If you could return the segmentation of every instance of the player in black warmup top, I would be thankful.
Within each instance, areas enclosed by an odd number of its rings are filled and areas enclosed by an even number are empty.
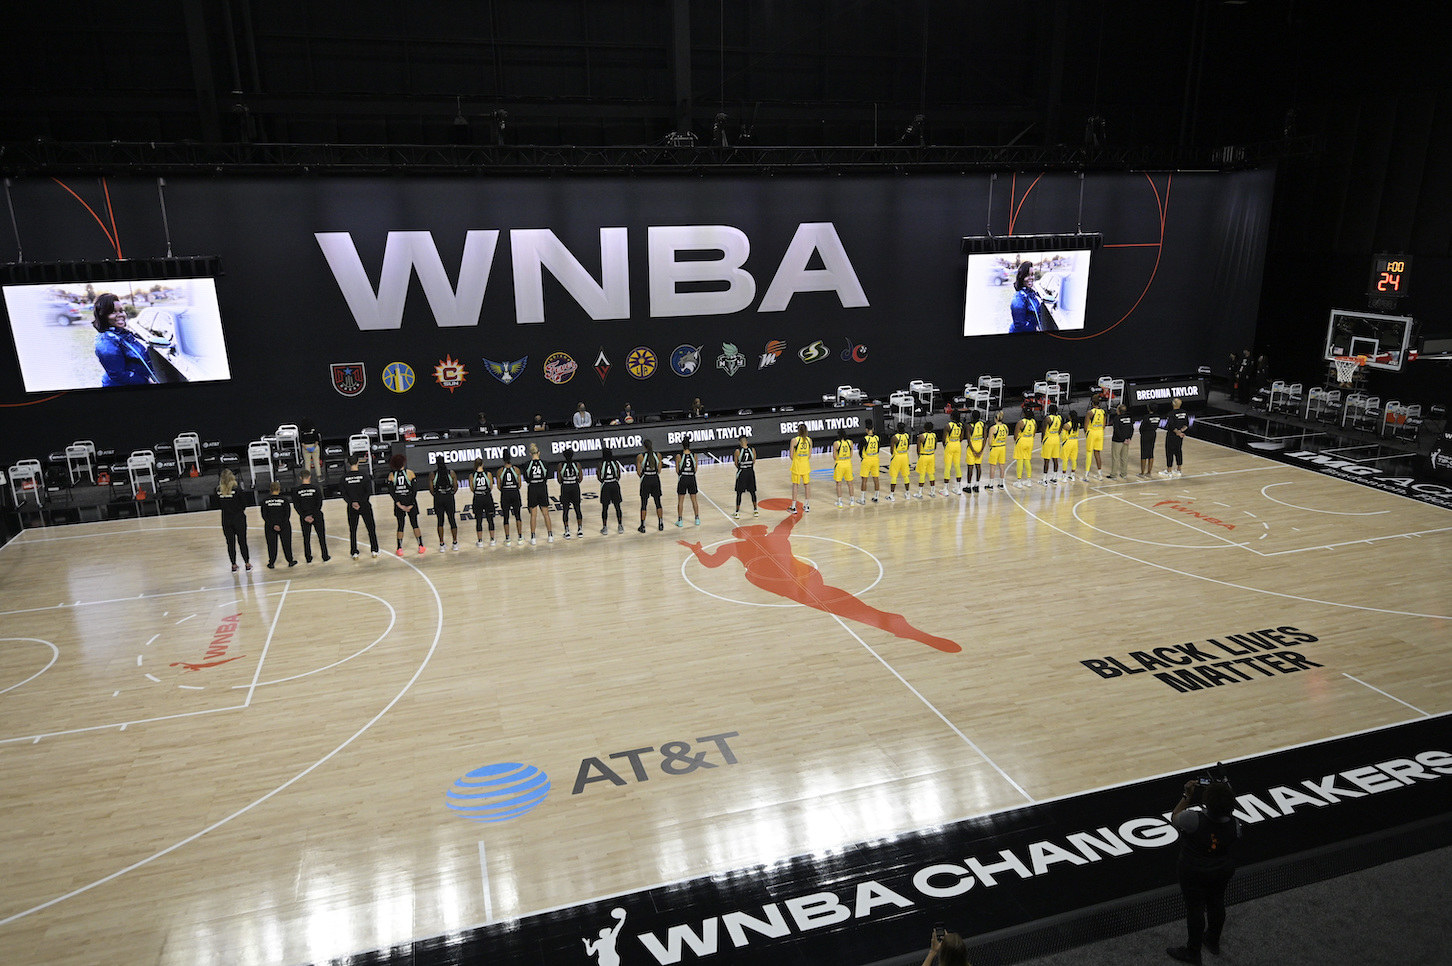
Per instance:
[[[746,436],[738,438],[738,447],[733,457],[736,468],[735,489],[735,511],[732,519],[739,519],[742,498],[743,494],[749,493],[751,497],[753,516],[759,515],[757,504],[756,479],[754,469],[756,453],[753,447],[749,446]]]
[[[677,472],[678,516],[676,523],[678,527],[683,526],[683,508],[686,495],[690,496],[695,519],[695,525],[700,526],[696,457],[691,449],[690,439],[685,439],[682,444],[683,449],[676,465]]]
[[[218,504],[221,511],[221,522],[226,542],[232,572],[237,572],[236,552],[239,547],[247,571],[252,570],[246,536],[246,519],[245,508],[241,496],[236,487],[237,482],[234,474],[229,468],[221,471],[217,493]]]
[[[294,489],[293,496],[294,506],[299,517],[305,561],[311,563],[313,558],[311,546],[311,532],[316,531],[319,549],[322,560],[326,562],[330,560],[327,543],[322,506],[323,502],[323,489],[313,482],[311,472],[305,469],[301,472],[299,486]]]
[[[1178,477],[1182,475],[1183,457],[1183,440],[1187,434],[1190,422],[1188,414],[1182,408],[1182,400],[1177,397],[1172,399],[1172,410],[1167,420],[1165,449],[1166,459],[1166,467],[1159,475],[1166,477]]]
[[[269,494],[261,503],[261,509],[268,552],[268,569],[274,569],[280,543],[280,546],[290,568],[298,563],[293,556],[291,538],[291,508],[289,499],[281,493],[280,482],[272,481]]]
[[[357,527],[360,519],[365,523],[370,542],[371,556],[378,557],[379,546],[373,509],[371,504],[372,482],[370,475],[361,469],[361,458],[356,454],[350,458],[348,470],[342,480],[342,495],[346,505],[350,536],[350,556],[356,559],[359,555],[357,540]]]
[[[523,472],[527,488],[527,504],[531,521],[531,545],[536,544],[536,511],[542,515],[547,529],[547,542],[553,543],[552,519],[550,513],[550,501],[548,493],[549,472],[540,457],[540,452],[536,444],[530,444],[529,450],[530,458]]]
[[[440,552],[445,552],[444,535],[445,519],[447,518],[453,551],[458,552],[458,536],[456,495],[459,487],[457,476],[448,466],[443,456],[436,457],[434,470],[430,478],[430,488],[434,501],[434,510],[437,526]]]
[[[404,556],[403,539],[406,519],[410,524],[416,540],[419,554],[425,553],[419,522],[416,491],[417,485],[415,475],[406,466],[406,459],[401,453],[392,457],[390,464],[390,495],[394,505],[394,510],[397,523],[397,556]]]
[[[476,547],[483,547],[483,533],[486,519],[489,533],[489,546],[495,546],[495,523],[496,508],[493,495],[490,475],[484,468],[483,458],[476,458],[470,481],[470,487],[472,494],[472,504],[471,508],[476,527]]]
[[[1154,452],[1157,432],[1159,427],[1159,415],[1154,404],[1149,404],[1146,408],[1146,414],[1141,420],[1138,427],[1140,439],[1140,455],[1141,469],[1138,475],[1143,478],[1153,475]]]
[[[571,536],[569,524],[571,506],[574,510],[577,524],[576,536],[583,536],[580,482],[584,473],[575,459],[575,451],[568,447],[564,452],[564,461],[557,470],[556,478],[560,486],[560,501],[562,505],[563,536],[568,540]]]
[[[647,438],[644,442],[645,451],[637,457],[637,470],[640,480],[640,495],[641,503],[639,533],[645,533],[648,501],[653,498],[655,504],[659,530],[664,530],[660,480],[661,458],[653,449],[653,442]]]
[[[509,526],[510,515],[514,518],[517,541],[517,545],[523,546],[523,537],[521,511],[521,490],[523,479],[519,470],[512,464],[512,460],[506,450],[503,464],[496,475],[496,481],[499,491],[500,509],[504,533],[504,543],[506,547],[510,545]]]
[[[610,508],[613,504],[617,521],[618,533],[624,533],[622,514],[622,496],[620,482],[623,472],[622,464],[613,457],[613,452],[608,446],[602,449],[602,459],[597,478],[600,484],[600,498],[602,509],[602,535],[608,534],[608,520]]]

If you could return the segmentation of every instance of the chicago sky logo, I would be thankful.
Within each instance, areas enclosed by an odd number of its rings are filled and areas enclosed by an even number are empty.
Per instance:
[[[670,358],[670,365],[673,372],[682,377],[689,377],[695,374],[700,364],[700,354],[703,347],[683,344],[676,347],[673,351]]]
[[[405,393],[412,388],[416,380],[414,371],[408,364],[401,362],[394,362],[386,366],[382,375],[382,380],[386,388],[395,393]]]
[[[763,369],[776,363],[786,348],[786,342],[779,340],[770,340],[766,345],[766,351],[759,356],[758,370]]]
[[[366,370],[362,361],[352,363],[339,363],[331,364],[331,372],[332,384],[336,391],[347,397],[357,396],[363,391],[366,385]]]
[[[512,362],[498,362],[483,358],[487,371],[503,384],[507,385],[513,382],[518,376],[522,374],[527,366],[530,357],[526,356]]]
[[[517,763],[498,763],[475,769],[455,781],[445,796],[445,806],[470,820],[481,823],[495,823],[505,821],[528,812],[543,802],[550,792],[551,784],[547,774],[532,765]]]
[[[722,343],[723,353],[716,358],[716,367],[726,372],[727,376],[732,376],[747,364],[747,359],[737,348],[734,344]]]
[[[801,361],[808,364],[827,358],[831,353],[825,347],[821,340],[816,340],[798,351],[798,356]]]

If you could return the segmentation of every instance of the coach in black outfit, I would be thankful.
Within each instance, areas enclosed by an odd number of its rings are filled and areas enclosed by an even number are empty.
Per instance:
[[[1217,955],[1226,918],[1225,899],[1227,888],[1235,868],[1234,854],[1241,837],[1240,823],[1232,814],[1236,802],[1229,782],[1215,781],[1203,786],[1192,780],[1185,784],[1183,796],[1172,812],[1171,819],[1180,836],[1181,847],[1178,865],[1178,877],[1186,907],[1188,939],[1186,946],[1171,947],[1166,950],[1170,957],[1182,962],[1201,964],[1201,947]]]
[[[360,518],[365,523],[369,537],[371,553],[375,558],[380,553],[373,510],[371,503],[372,483],[370,474],[360,468],[361,458],[355,454],[349,461],[348,470],[342,481],[342,495],[347,508],[347,516],[350,534],[350,552],[353,559],[359,556],[357,541],[357,528]]]
[[[292,552],[291,534],[291,507],[289,499],[281,493],[281,484],[273,480],[270,489],[270,494],[260,503],[268,554],[267,568],[274,569],[280,544],[289,567],[298,565]]]
[[[312,481],[312,473],[305,469],[300,475],[300,484],[293,492],[294,506],[299,517],[305,561],[312,563],[312,553],[310,535],[312,531],[316,531],[321,558],[325,562],[330,560],[327,544],[322,507],[323,499],[323,490]]]

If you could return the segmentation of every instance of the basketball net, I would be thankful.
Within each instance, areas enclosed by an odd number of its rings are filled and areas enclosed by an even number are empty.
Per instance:
[[[1336,356],[1332,361],[1335,368],[1337,380],[1341,385],[1350,385],[1353,380],[1356,370],[1362,363],[1360,357],[1354,356]]]

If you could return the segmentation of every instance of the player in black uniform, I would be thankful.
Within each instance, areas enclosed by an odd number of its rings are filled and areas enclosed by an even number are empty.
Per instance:
[[[237,482],[234,474],[229,468],[221,471],[217,493],[218,504],[221,511],[221,522],[226,542],[232,572],[237,572],[236,553],[239,547],[247,571],[252,571],[248,546],[246,540],[246,514],[241,495],[237,490]]]
[[[443,455],[436,456],[434,471],[430,477],[430,489],[434,502],[434,513],[436,520],[439,543],[439,552],[445,552],[444,535],[445,519],[447,518],[453,551],[458,552],[458,536],[456,496],[459,486],[457,475],[448,467]]]
[[[268,552],[268,569],[274,569],[280,542],[284,556],[290,567],[298,565],[292,551],[290,518],[291,514],[290,502],[286,496],[281,494],[281,484],[274,480],[271,484],[269,495],[260,503]]]
[[[327,543],[322,506],[323,500],[323,489],[313,482],[311,472],[305,468],[300,474],[300,482],[293,492],[294,507],[299,518],[305,561],[311,563],[313,558],[311,546],[311,532],[316,531],[321,559],[325,562],[330,560]]]
[[[564,452],[564,461],[557,469],[556,478],[560,486],[560,501],[562,505],[563,534],[566,539],[570,538],[569,518],[571,506],[574,508],[577,523],[576,536],[583,536],[580,482],[584,473],[575,459],[575,451],[568,447]]]
[[[678,517],[676,523],[678,527],[683,526],[683,508],[686,495],[690,496],[693,508],[695,525],[700,526],[696,457],[692,451],[689,437],[682,442],[682,452],[676,464],[677,475]]]
[[[350,536],[350,556],[355,559],[359,556],[357,541],[357,527],[360,519],[364,521],[369,537],[372,557],[379,556],[379,546],[373,509],[371,504],[372,482],[369,473],[361,469],[361,457],[356,454],[350,457],[347,471],[342,480],[342,495],[346,505]]]
[[[496,483],[499,490],[500,508],[504,534],[504,543],[506,547],[510,545],[509,526],[510,515],[514,518],[517,541],[517,545],[523,546],[523,537],[521,511],[521,491],[523,479],[519,471],[512,463],[512,460],[506,449],[502,465],[496,475]]]
[[[758,516],[756,481],[754,466],[756,459],[756,453],[753,447],[749,446],[745,435],[738,438],[738,447],[733,457],[736,468],[735,489],[735,511],[732,519],[739,519],[742,496],[746,493],[750,494],[754,516]]]
[[[1183,440],[1187,434],[1190,422],[1189,416],[1182,408],[1182,400],[1177,397],[1172,399],[1172,410],[1167,419],[1165,452],[1166,456],[1166,468],[1159,475],[1166,477],[1182,477],[1183,453]]]
[[[489,546],[495,546],[495,523],[496,508],[493,495],[490,475],[484,468],[483,458],[476,458],[470,481],[470,487],[472,494],[472,512],[476,526],[476,547],[483,547],[483,533],[486,520],[489,532]]]
[[[622,496],[620,482],[623,472],[622,464],[613,457],[612,449],[604,447],[602,451],[602,460],[597,476],[600,486],[600,500],[602,508],[602,535],[608,534],[608,520],[610,507],[614,505],[618,532],[624,533],[622,514]]]
[[[393,502],[397,526],[397,556],[404,556],[403,543],[405,518],[410,523],[416,540],[419,554],[424,554],[425,550],[419,524],[416,490],[417,484],[414,473],[406,467],[406,459],[401,453],[390,459],[390,495]]]
[[[640,480],[640,495],[641,503],[639,533],[645,533],[648,500],[654,499],[658,523],[658,530],[663,530],[663,510],[661,500],[660,474],[661,458],[653,449],[653,442],[649,439],[644,439],[645,451],[637,457],[637,470]]]
[[[531,521],[531,546],[536,543],[536,512],[542,515],[547,529],[547,542],[553,543],[552,519],[550,513],[550,500],[548,492],[548,471],[540,456],[540,452],[536,444],[530,444],[529,450],[530,458],[523,472],[527,488],[527,504]]]
[[[1146,414],[1141,420],[1138,428],[1140,439],[1140,455],[1141,469],[1138,475],[1142,477],[1153,476],[1154,449],[1160,418],[1156,410],[1155,404],[1149,404],[1146,408]]]

